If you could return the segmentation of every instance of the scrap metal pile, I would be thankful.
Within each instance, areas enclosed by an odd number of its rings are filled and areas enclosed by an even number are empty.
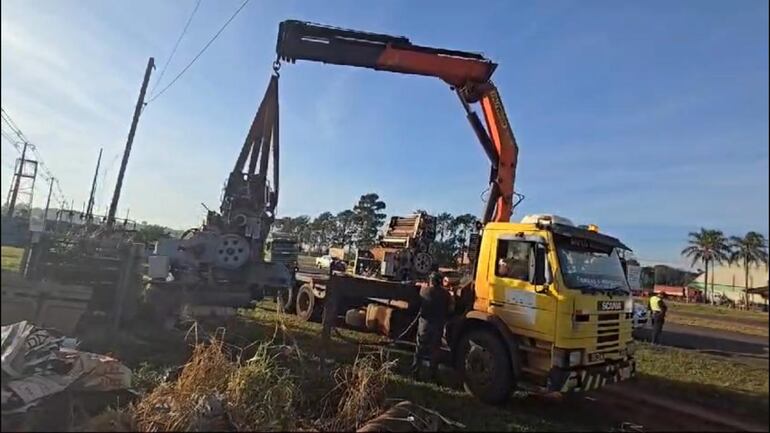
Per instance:
[[[50,232],[44,233],[31,245],[21,264],[25,278],[35,282],[55,282],[62,285],[70,285],[89,288],[88,309],[86,317],[102,324],[105,320],[112,326],[116,327],[125,322],[131,320],[136,312],[142,286],[142,268],[141,263],[144,259],[144,244],[134,243],[132,233],[118,230],[107,230],[102,226],[84,226],[75,231],[64,233]]]
[[[434,260],[430,253],[430,247],[436,236],[436,218],[423,212],[404,217],[393,216],[385,233],[380,239],[377,245],[370,250],[359,250],[356,258],[355,273],[360,275],[378,277],[393,280],[413,280],[423,278],[433,269]]]
[[[76,409],[84,409],[86,396],[95,397],[103,403],[116,400],[114,393],[122,396],[124,401],[132,394],[128,391],[131,384],[131,371],[117,360],[107,356],[77,350],[78,341],[60,334],[55,331],[37,327],[25,321],[2,327],[2,415],[3,431],[35,428],[65,430],[78,421],[71,418]],[[52,422],[50,426],[40,426],[38,422]]]

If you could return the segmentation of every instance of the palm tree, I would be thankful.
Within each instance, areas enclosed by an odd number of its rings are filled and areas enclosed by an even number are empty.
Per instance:
[[[718,230],[701,228],[699,232],[692,232],[688,234],[688,242],[689,246],[683,249],[681,253],[684,256],[692,259],[692,267],[698,262],[704,263],[705,273],[705,288],[704,295],[708,296],[708,287],[709,265],[713,267],[715,263],[722,263],[729,260],[729,251],[728,242],[722,231]],[[714,286],[712,282],[711,293],[711,299],[713,299]]]
[[[763,235],[753,231],[749,231],[743,238],[736,236],[730,237],[730,244],[731,250],[730,261],[741,263],[744,269],[745,300],[748,307],[749,271],[751,265],[768,264],[767,242]]]

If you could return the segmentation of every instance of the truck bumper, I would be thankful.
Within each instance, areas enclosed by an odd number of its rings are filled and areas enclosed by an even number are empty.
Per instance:
[[[600,388],[605,385],[615,383],[632,378],[636,373],[635,359],[624,360],[608,362],[600,365],[573,369],[565,369],[557,367],[553,367],[549,375],[547,387],[548,391],[565,393],[572,392],[580,392],[594,390]]]

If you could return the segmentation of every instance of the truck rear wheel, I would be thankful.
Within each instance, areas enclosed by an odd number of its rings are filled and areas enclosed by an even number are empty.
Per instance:
[[[494,404],[503,403],[509,399],[513,386],[513,378],[512,369],[506,347],[499,337],[489,330],[483,329],[475,329],[465,333],[461,338],[459,342],[456,362],[466,390],[485,403]]]
[[[309,285],[305,284],[300,287],[300,288],[296,296],[296,313],[303,321],[316,321],[320,319],[322,309],[312,290]]]

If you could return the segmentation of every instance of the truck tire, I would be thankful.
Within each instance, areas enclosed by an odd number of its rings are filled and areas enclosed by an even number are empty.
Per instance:
[[[466,390],[480,400],[489,404],[500,404],[508,401],[513,389],[513,374],[508,352],[504,343],[497,334],[487,329],[473,329],[463,334],[458,342],[456,363],[458,371],[461,375]]]
[[[295,300],[297,288],[293,287],[288,288],[279,290],[276,296],[276,302],[278,310],[283,312],[287,314],[294,314],[295,310]]]
[[[317,321],[321,318],[322,309],[319,301],[315,296],[309,285],[305,284],[299,288],[296,297],[296,315],[305,321]]]

